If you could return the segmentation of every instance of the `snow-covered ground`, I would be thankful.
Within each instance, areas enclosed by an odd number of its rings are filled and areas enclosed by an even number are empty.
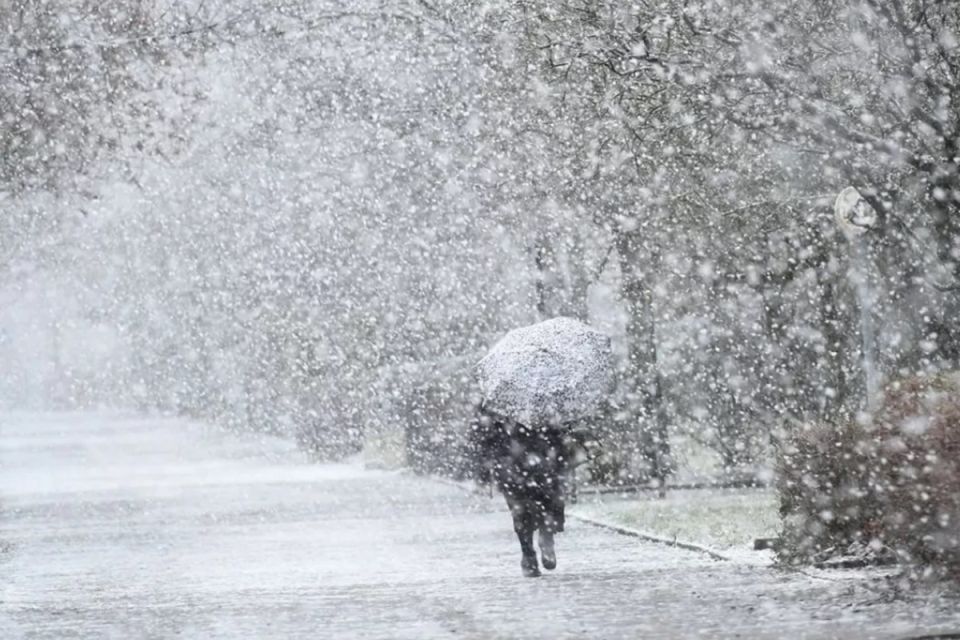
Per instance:
[[[521,578],[509,519],[498,502],[426,480],[347,465],[311,466],[286,443],[272,438],[240,437],[184,421],[104,415],[14,415],[0,416],[0,492],[2,496],[0,628],[1,638],[251,638],[634,638],[647,637],[894,638],[960,629],[960,613],[954,600],[929,594],[906,601],[887,602],[880,585],[853,574],[806,575],[711,559],[702,554],[647,543],[575,522],[559,541],[560,568],[538,580]]]
[[[575,514],[629,528],[654,537],[699,545],[737,561],[753,564],[769,564],[773,562],[772,552],[757,552],[752,549],[756,538],[774,538],[779,535],[780,523],[776,493],[771,489],[685,489],[669,491],[663,500],[654,492],[621,496],[617,494],[596,495],[582,494],[580,502],[571,510]]]

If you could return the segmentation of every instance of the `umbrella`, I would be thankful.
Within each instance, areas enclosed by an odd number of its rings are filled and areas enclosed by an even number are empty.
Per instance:
[[[613,377],[613,360],[610,340],[608,336],[576,320],[560,317],[508,332],[477,365],[477,374],[486,409],[528,425],[567,423],[594,415],[610,391]]]

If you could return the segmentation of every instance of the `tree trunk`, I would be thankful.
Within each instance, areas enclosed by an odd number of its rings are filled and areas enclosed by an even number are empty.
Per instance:
[[[538,317],[542,320],[548,318],[548,296],[547,291],[550,274],[547,262],[547,254],[549,250],[546,240],[543,236],[538,236],[537,243],[534,249],[534,260],[537,271],[537,277],[535,285],[536,297],[536,306]]]
[[[584,322],[588,320],[588,312],[587,299],[590,280],[585,259],[584,243],[581,235],[577,234],[571,237],[566,254],[566,293],[563,314],[569,317],[575,318]]]
[[[624,381],[627,389],[630,420],[627,437],[633,436],[632,448],[636,455],[637,471],[649,479],[656,479],[662,487],[671,467],[669,461],[668,420],[663,400],[662,385],[658,364],[655,311],[651,286],[655,276],[656,256],[643,255],[639,234],[620,231],[615,238],[621,271],[621,290],[628,317],[627,326],[628,354],[627,369]]]
[[[952,162],[937,181],[935,195],[933,212],[938,258],[941,264],[948,266],[953,281],[946,283],[948,291],[940,293],[943,297],[943,310],[941,318],[936,320],[934,330],[937,348],[936,356],[947,366],[954,368],[960,367],[960,205],[955,199],[960,190],[960,168]],[[950,148],[956,153],[956,142]]]
[[[586,300],[588,281],[582,261],[583,258],[579,240],[575,239],[566,255],[560,255],[553,240],[546,232],[538,235],[533,254],[537,275],[535,286],[537,311],[540,319],[547,319],[559,316],[564,316],[586,321],[587,317],[587,305]]]

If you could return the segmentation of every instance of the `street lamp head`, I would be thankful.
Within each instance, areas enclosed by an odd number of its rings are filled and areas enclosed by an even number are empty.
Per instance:
[[[855,187],[847,187],[840,192],[834,204],[834,215],[835,221],[848,240],[861,236],[875,226],[877,221],[877,214],[873,207],[867,202]]]

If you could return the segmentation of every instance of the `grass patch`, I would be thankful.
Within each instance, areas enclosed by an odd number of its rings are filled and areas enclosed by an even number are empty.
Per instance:
[[[776,538],[780,532],[781,522],[778,510],[779,504],[776,492],[769,490],[686,490],[672,492],[664,499],[649,497],[621,499],[586,500],[574,509],[580,513],[663,537],[696,543],[720,550],[734,548],[751,547],[755,538]]]

